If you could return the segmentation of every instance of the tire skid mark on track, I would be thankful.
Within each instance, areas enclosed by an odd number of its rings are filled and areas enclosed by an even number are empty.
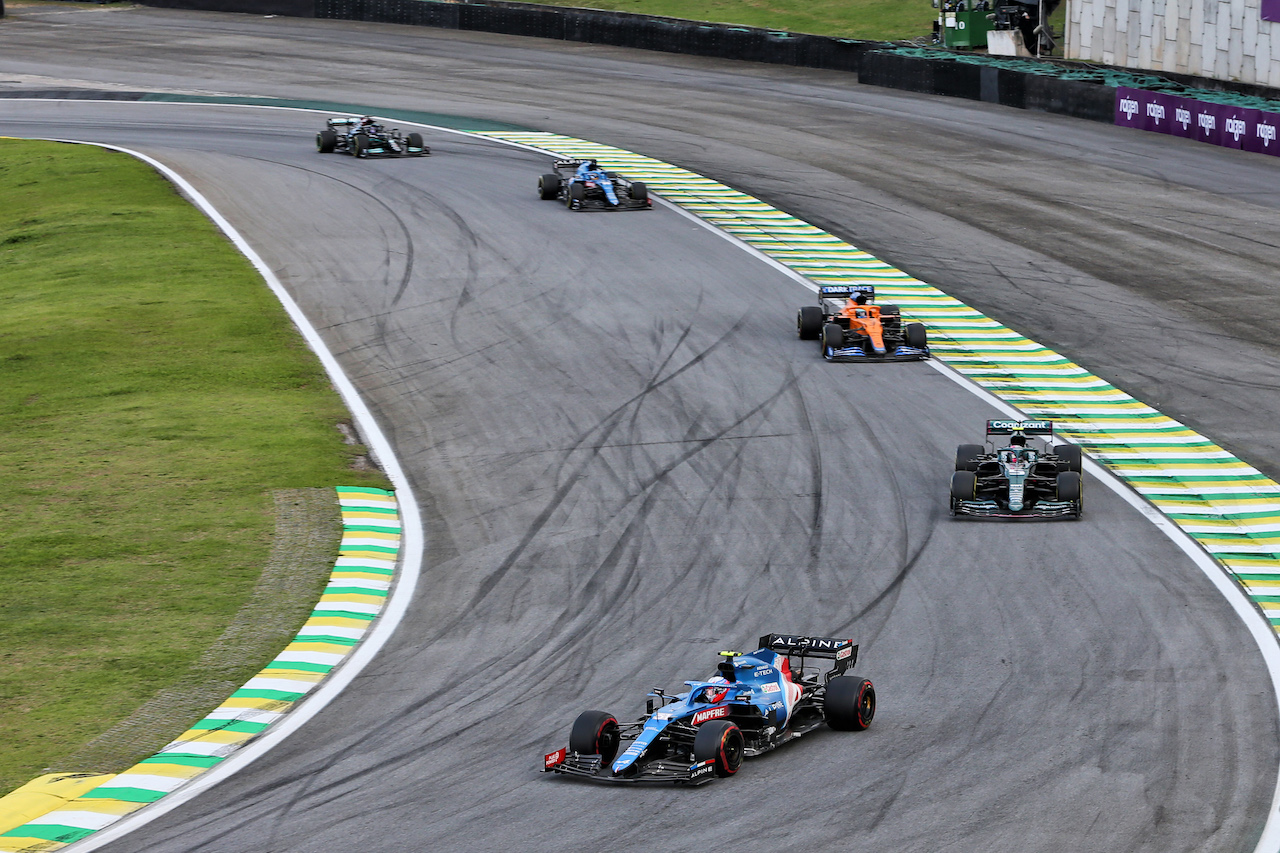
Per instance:
[[[1280,485],[1207,439],[1060,356],[942,292],[833,236],[763,202],[685,169],[617,148],[557,134],[484,131],[482,135],[565,157],[592,158],[644,181],[661,196],[811,282],[826,284],[876,284],[878,295],[891,298],[912,318],[929,326],[935,356],[968,379],[1029,416],[1053,418],[1059,434],[1078,445],[1156,507],[1202,547],[1239,583],[1276,631],[1280,631]]]

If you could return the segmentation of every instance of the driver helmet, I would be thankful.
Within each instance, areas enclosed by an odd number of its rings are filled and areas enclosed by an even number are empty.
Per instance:
[[[708,680],[714,682],[716,686],[708,686],[704,687],[695,694],[694,700],[700,702],[711,704],[717,703],[723,699],[727,692],[727,681],[723,677],[717,676]]]
[[[868,294],[864,291],[859,291],[854,298],[854,302],[859,305],[865,305],[868,301]]]
[[[591,171],[595,171],[599,168],[596,159],[589,159],[585,164],[587,169]]]
[[[374,124],[374,119],[370,116],[366,115],[361,118],[360,122],[361,126],[368,126]]]

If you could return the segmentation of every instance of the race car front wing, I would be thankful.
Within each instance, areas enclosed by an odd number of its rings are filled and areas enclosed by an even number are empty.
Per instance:
[[[700,785],[714,779],[714,758],[692,764],[687,762],[670,759],[656,759],[645,763],[634,775],[616,776],[603,767],[602,757],[598,755],[584,755],[562,749],[545,756],[544,772],[551,772],[585,778],[595,782],[621,784],[645,782]]]
[[[917,361],[931,357],[928,348],[917,348],[904,345],[900,345],[882,355],[876,354],[868,355],[862,346],[835,348],[829,347],[825,348],[823,354],[825,359],[830,362],[875,362],[898,361]]]
[[[952,514],[996,518],[1078,518],[1081,513],[1080,505],[1072,501],[1038,501],[1030,507],[1022,511],[1014,512],[1002,507],[994,500],[958,500],[952,502]]]

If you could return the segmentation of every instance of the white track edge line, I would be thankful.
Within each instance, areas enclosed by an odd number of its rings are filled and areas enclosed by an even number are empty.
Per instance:
[[[91,851],[120,838],[176,808],[260,758],[322,710],[342,692],[382,648],[403,619],[421,573],[424,544],[420,510],[406,476],[390,444],[373,415],[322,339],[271,269],[241,235],[203,195],[173,169],[143,153],[119,146],[75,140],[58,139],[53,141],[88,145],[128,154],[152,166],[179,188],[233,243],[265,279],[312,350],[316,353],[358,424],[367,444],[394,485],[402,520],[401,567],[391,594],[374,625],[356,649],[308,696],[298,702],[285,716],[238,751],[179,789],[83,839],[67,847],[76,851]]]
[[[1224,569],[1194,540],[1154,507],[1125,484],[1100,465],[1086,457],[1086,466],[1093,475],[1141,513],[1187,554],[1221,593],[1242,620],[1261,653],[1268,670],[1278,707],[1280,707],[1280,641],[1275,630],[1232,578],[1228,577]],[[813,292],[818,292],[818,286],[775,259],[770,257],[739,238],[709,223],[681,207],[658,196],[660,203],[717,235],[737,245]],[[1253,853],[1271,853],[1280,847],[1280,776],[1280,768],[1278,768],[1276,785],[1266,823]],[[974,394],[995,406],[998,410],[1020,416],[1020,412],[971,380],[936,359],[928,359],[931,366]],[[485,140],[552,156],[557,156],[553,152],[530,145],[469,132],[401,119],[394,121],[452,134]],[[313,113],[329,113],[334,111],[267,105],[254,105],[216,104],[213,106],[246,106],[250,108],[286,110]],[[243,244],[255,266],[262,264],[261,260],[227,222],[225,229],[238,246]],[[181,182],[180,186],[191,187],[186,182],[162,165],[144,155],[121,148],[116,148],[152,163]],[[107,101],[107,103],[145,103],[178,104],[188,106],[204,106],[204,104],[176,101],[131,102]],[[277,286],[286,299],[287,294],[263,263],[261,268],[275,290]],[[415,535],[420,533],[420,518],[416,502],[413,507]],[[217,222],[226,222],[205,200],[203,205],[208,205],[206,212]],[[76,844],[85,844],[108,832],[109,828]],[[157,806],[185,791],[185,788],[158,802]],[[189,188],[193,198],[204,199],[194,189]],[[287,716],[279,725],[282,729],[289,720]],[[383,637],[377,644],[379,648],[386,641]],[[96,848],[85,846],[76,850],[88,850]],[[403,605],[396,621],[403,616]],[[262,735],[259,740],[265,740],[268,735]],[[418,561],[420,567],[421,554],[419,550]],[[47,99],[19,99],[37,101]],[[359,664],[362,669],[367,660]],[[298,726],[289,729],[290,734]],[[316,707],[317,712],[324,706]],[[156,817],[163,812],[157,811]],[[194,783],[187,787],[196,787]],[[100,146],[110,148],[116,146]],[[211,771],[203,776],[211,775]]]

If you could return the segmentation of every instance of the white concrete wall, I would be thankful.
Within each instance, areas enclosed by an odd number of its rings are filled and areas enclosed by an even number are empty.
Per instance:
[[[1131,68],[1182,73],[1280,88],[1280,23],[1260,19],[1259,0],[1067,0],[1066,47],[1067,57]]]

